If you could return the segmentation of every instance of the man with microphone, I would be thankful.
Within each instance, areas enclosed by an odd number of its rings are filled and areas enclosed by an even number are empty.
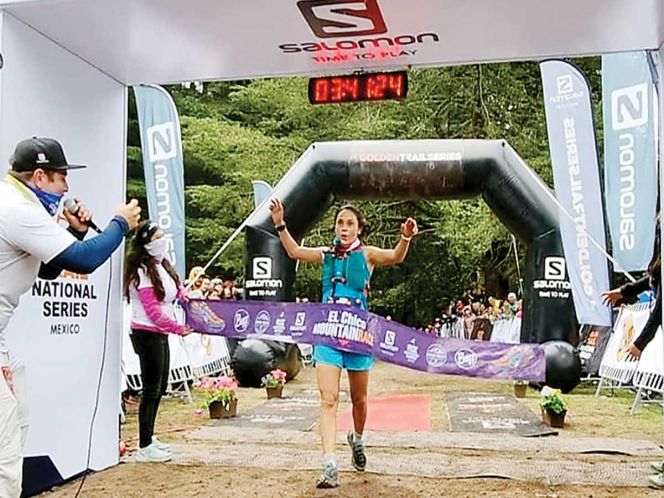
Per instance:
[[[83,241],[92,220],[90,209],[76,201],[67,203],[63,215],[69,226],[66,230],[57,223],[55,218],[64,195],[68,190],[67,171],[86,167],[68,163],[61,145],[54,139],[33,137],[19,143],[10,159],[11,170],[0,184],[0,496],[4,498],[20,497],[21,491],[22,467],[22,450],[27,428],[27,415],[23,369],[7,348],[4,332],[22,295],[30,289],[37,277],[54,279],[64,270],[80,273],[90,273],[103,264],[120,245],[126,233],[138,225],[141,211],[136,200],[115,208],[116,215],[98,236]]]

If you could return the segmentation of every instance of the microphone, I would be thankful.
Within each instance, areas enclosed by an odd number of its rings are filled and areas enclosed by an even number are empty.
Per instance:
[[[64,202],[64,206],[69,212],[78,217],[77,213],[78,213],[80,205],[73,199],[66,199]],[[103,231],[91,220],[87,220],[86,224],[97,233],[101,233]]]

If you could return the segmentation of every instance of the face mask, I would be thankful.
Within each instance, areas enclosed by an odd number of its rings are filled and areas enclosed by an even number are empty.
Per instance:
[[[42,190],[36,187],[28,187],[34,192],[38,199],[47,211],[51,216],[55,216],[58,211],[60,204],[64,194],[57,194]]]
[[[168,240],[163,237],[152,241],[144,246],[149,255],[158,260],[161,261],[165,258],[168,250]]]

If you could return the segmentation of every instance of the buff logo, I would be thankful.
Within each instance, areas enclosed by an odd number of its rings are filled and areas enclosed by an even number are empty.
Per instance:
[[[456,365],[460,368],[466,370],[474,368],[477,364],[478,360],[477,354],[472,350],[468,348],[462,348],[456,352],[454,357]]]
[[[375,338],[373,333],[367,331],[367,322],[350,311],[330,310],[326,322],[316,323],[313,327],[312,334],[315,335],[329,337],[337,339],[346,340],[371,346],[373,346]]]
[[[238,309],[234,315],[234,328],[236,332],[240,333],[244,333],[249,327],[250,320],[250,316],[247,310],[243,309]]]

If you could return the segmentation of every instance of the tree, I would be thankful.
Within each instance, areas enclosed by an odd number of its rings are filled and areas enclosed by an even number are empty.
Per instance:
[[[312,142],[334,140],[413,139],[435,138],[458,139],[478,138],[507,140],[548,185],[552,184],[539,66],[534,62],[410,70],[410,95],[406,101],[317,106],[308,105],[305,78],[286,78],[236,82],[206,83],[202,94],[179,86],[169,87],[181,115],[185,166],[188,265],[207,261],[253,210],[251,180],[262,179],[275,184]],[[478,281],[508,282],[509,290],[516,290],[518,284],[511,236],[480,198],[460,201],[358,202],[372,228],[368,243],[387,247],[397,242],[399,225],[409,214],[417,217],[423,233],[413,244],[406,262],[402,266],[376,270],[372,285],[371,307],[374,311],[414,325],[429,323],[449,300],[460,295],[464,288]],[[128,150],[129,194],[145,200],[135,110],[131,104]],[[243,272],[244,237],[239,237],[222,256],[212,272],[239,278]],[[296,283],[296,293],[314,299],[320,296],[320,267],[301,265]],[[331,242],[331,213],[327,213],[306,238],[307,245],[325,245]],[[594,86],[599,84],[599,58],[578,60]],[[497,285],[493,293],[506,292]],[[599,100],[594,101],[599,113]],[[519,247],[521,257],[525,248]]]

